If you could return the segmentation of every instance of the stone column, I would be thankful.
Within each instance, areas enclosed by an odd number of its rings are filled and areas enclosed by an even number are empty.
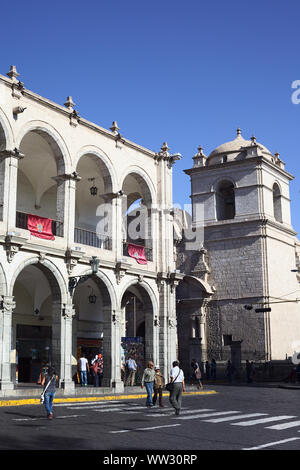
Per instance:
[[[60,387],[64,389],[66,394],[73,394],[76,386],[72,380],[72,322],[75,311],[72,304],[63,304],[59,301],[53,302],[53,312],[52,335],[52,363],[58,371]]]
[[[13,296],[3,296],[1,301],[2,303],[0,313],[0,381],[0,386],[1,390],[12,390],[14,386],[11,375],[11,347],[12,325],[12,314],[14,309],[16,305]]]
[[[1,166],[2,167],[1,172],[2,186],[1,190],[2,194],[1,196],[3,200],[3,221],[6,222],[7,231],[11,231],[15,228],[16,224],[17,195],[18,172],[19,160],[25,157],[17,148],[12,151],[5,151],[0,153],[0,157],[2,161]]]
[[[53,177],[57,184],[57,220],[63,224],[63,236],[67,238],[67,242],[68,246],[72,246],[74,242],[75,216],[76,187],[76,182],[80,181],[81,179],[75,171],[73,174],[64,174]]]
[[[124,392],[124,385],[121,379],[121,335],[123,320],[122,311],[113,311],[112,313],[110,308],[104,308],[103,314],[104,318],[103,327],[103,352],[104,370],[103,383],[104,387],[114,388],[114,392]]]

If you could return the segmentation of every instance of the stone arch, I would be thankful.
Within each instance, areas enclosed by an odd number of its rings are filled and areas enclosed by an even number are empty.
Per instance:
[[[123,188],[126,178],[131,175],[131,176],[135,177],[144,192],[143,196],[144,198],[144,203],[147,205],[156,204],[156,192],[151,178],[144,169],[137,166],[131,166],[126,169],[120,180],[121,182],[121,188]],[[130,205],[134,201],[130,201]]]
[[[176,289],[176,311],[177,319],[178,347],[179,359],[186,374],[189,373],[191,360],[195,358],[199,364],[205,362],[207,358],[207,336],[206,307],[214,292],[212,288],[208,283],[201,279],[191,275],[186,275],[179,283]]]
[[[148,361],[151,360],[157,363],[159,359],[159,348],[158,333],[159,335],[158,322],[159,316],[157,299],[153,290],[149,284],[144,281],[140,282],[136,280],[130,280],[123,287],[119,298],[124,327],[123,332],[123,336],[136,337],[139,342],[135,345],[123,343],[123,348],[125,348],[125,360],[131,355],[131,351],[140,351],[136,361],[145,366]],[[141,344],[143,344],[143,354],[141,351]],[[141,377],[136,377],[138,383]]]
[[[151,300],[153,308],[153,313],[154,315],[158,315],[158,300],[156,295],[153,289],[148,282],[144,281],[144,280],[141,282],[137,280],[129,280],[122,286],[122,290],[119,296],[119,305],[121,306],[122,299],[126,291],[132,286],[136,286],[137,288],[141,287],[149,296]]]
[[[14,273],[10,282],[9,291],[8,295],[12,296],[14,287],[16,280],[19,275],[27,266],[34,265],[38,265],[38,268],[44,273],[50,284],[52,290],[53,287],[54,298],[56,301],[60,301],[62,304],[67,303],[68,299],[67,286],[63,276],[55,265],[55,264],[48,260],[47,259],[41,262],[38,256],[30,258],[23,262],[15,269]]]
[[[67,183],[64,175],[70,172],[71,162],[68,149],[63,139],[54,127],[42,121],[30,121],[23,127],[19,133],[17,142],[20,150],[25,154],[25,158],[20,160],[18,164],[17,199],[17,212],[21,213],[21,217],[26,217],[29,212],[44,217],[49,218],[56,221],[56,236],[64,236],[65,229],[64,222],[66,214],[65,197],[67,187]],[[26,178],[30,181],[31,186],[27,184]]]
[[[136,166],[128,167],[122,178],[122,184],[121,188],[123,192],[122,205],[123,227],[122,227],[124,244],[124,249],[123,254],[128,257],[128,243],[132,243],[145,246],[146,250],[146,256],[149,261],[153,261],[153,255],[152,251],[153,245],[153,232],[155,231],[153,213],[152,209],[156,203],[156,193],[151,179],[147,173],[142,169]],[[139,199],[141,204],[138,205]]]
[[[107,275],[103,271],[99,270],[97,273],[92,276],[96,283],[99,288],[101,293],[104,299],[104,306],[110,309],[112,312],[117,310],[117,299],[115,291],[113,284]],[[92,274],[92,269],[88,269],[79,275],[82,276],[91,276]]]
[[[95,160],[97,163],[105,184],[105,191],[108,193],[117,191],[116,180],[116,176],[114,168],[108,156],[102,149],[95,146],[84,146],[77,153],[75,166],[77,171],[80,160],[85,156],[89,156],[96,157]]]
[[[240,188],[239,187],[239,186],[235,179],[233,178],[229,175],[223,175],[225,176],[220,176],[216,178],[210,188],[210,191],[213,192],[217,191],[219,184],[223,182],[224,181],[230,181],[234,187],[234,189]]]
[[[23,126],[19,133],[17,137],[17,147],[19,148],[24,138],[27,134],[31,132],[35,132],[43,137],[47,142],[51,148],[55,157],[57,164],[57,175],[71,172],[71,166],[72,168],[70,154],[66,143],[63,138],[55,128],[47,123],[43,121],[30,121]]]
[[[29,258],[18,265],[15,270],[10,283],[10,294],[15,302],[15,310],[12,316],[14,336],[12,347],[18,354],[18,380],[22,382],[37,383],[42,366],[51,363],[56,369],[61,383],[65,381],[69,360],[66,355],[67,348],[67,341],[65,316],[69,313],[68,297],[65,283],[62,275],[57,267],[49,260],[41,261],[37,255]],[[12,360],[12,370],[16,369],[16,361]],[[36,353],[28,353],[28,348]]]

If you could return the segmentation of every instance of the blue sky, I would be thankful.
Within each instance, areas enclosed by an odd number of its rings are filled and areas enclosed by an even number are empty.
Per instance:
[[[23,2],[18,0],[13,3],[5,2],[1,5],[1,34],[3,43],[0,54],[0,73],[5,75],[12,63],[16,66],[26,87],[62,105],[71,94],[81,116],[106,128],[110,127],[113,120],[117,121],[121,132],[125,137],[157,152],[166,139],[172,152],[180,152],[184,158],[174,166],[174,202],[181,204],[189,203],[190,187],[189,178],[181,171],[192,166],[192,157],[201,143],[207,155],[218,145],[235,138],[237,127],[241,127],[244,138],[250,138],[252,134],[272,152],[278,151],[287,168],[296,178],[291,184],[292,220],[295,230],[300,231],[299,199],[300,195],[300,106],[292,103],[292,82],[300,79],[300,27],[300,1],[256,0],[247,1],[155,0],[149,2],[133,0],[105,2],[101,0],[43,2],[34,0]]]

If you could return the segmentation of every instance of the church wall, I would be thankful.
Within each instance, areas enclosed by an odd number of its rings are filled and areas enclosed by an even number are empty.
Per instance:
[[[282,236],[282,233],[274,229],[269,229],[267,240],[267,260],[269,284],[269,292],[271,303],[279,299],[291,300],[300,299],[300,292],[299,283],[296,276],[296,273],[291,271],[295,266],[295,260],[294,237]],[[272,347],[272,359],[285,359],[286,355],[291,356],[295,350],[298,350],[300,345],[300,302],[285,302],[287,303],[269,304],[272,309],[270,313],[270,328]],[[298,349],[296,344],[298,341]]]

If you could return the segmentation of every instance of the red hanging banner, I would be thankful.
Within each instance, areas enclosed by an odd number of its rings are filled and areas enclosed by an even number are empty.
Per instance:
[[[145,248],[144,246],[132,244],[128,243],[128,252],[129,256],[135,258],[138,263],[141,264],[147,264],[147,260],[145,254]]]
[[[32,235],[39,238],[51,240],[55,240],[55,237],[53,236],[52,229],[52,220],[50,219],[31,214],[28,214],[28,218],[27,227],[31,234]]]

